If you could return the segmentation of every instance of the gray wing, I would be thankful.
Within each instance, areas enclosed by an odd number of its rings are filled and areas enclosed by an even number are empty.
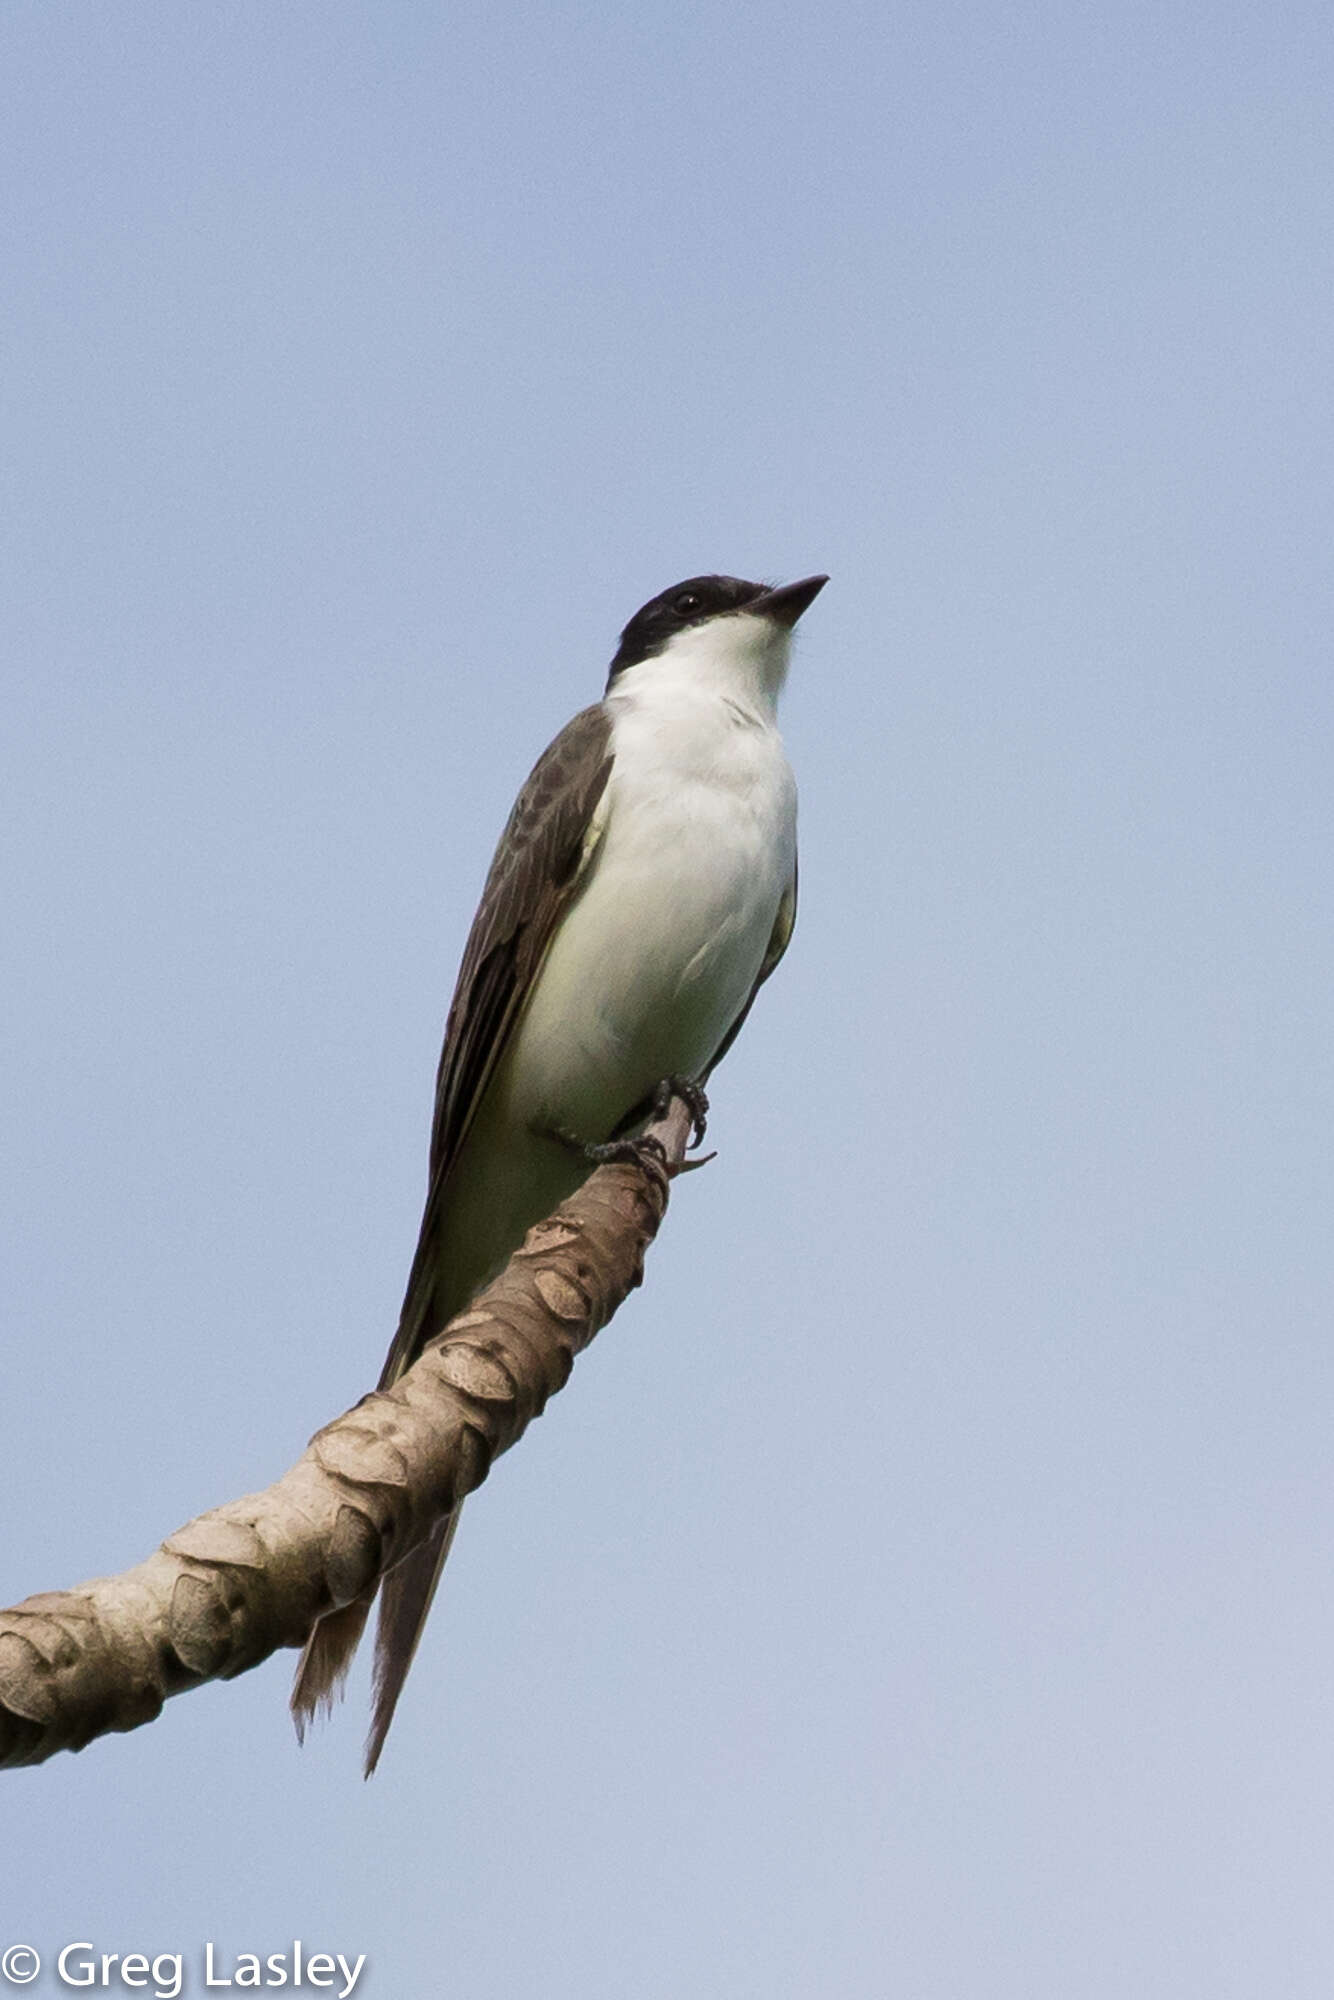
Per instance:
[[[448,1016],[437,1078],[425,1211],[397,1335],[389,1350],[379,1387],[392,1383],[435,1328],[429,1324],[439,1226],[448,1196],[449,1177],[485,1088],[507,1043],[556,928],[575,893],[597,843],[600,827],[597,811],[611,771],[610,717],[601,703],[578,713],[539,759],[517,799],[495,853],[465,950]]]
[[[781,899],[772,932],[756,978],[744,1005],[731,1025],[710,1062],[705,1073],[705,1081],[731,1048],[749,1013],[760,988],[776,968],[787,949],[795,925],[798,895],[798,873],[795,855],[792,878]]]

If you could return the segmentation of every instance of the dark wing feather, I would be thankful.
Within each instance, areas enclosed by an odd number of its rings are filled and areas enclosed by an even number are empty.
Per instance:
[[[450,1175],[483,1092],[506,1045],[556,927],[574,893],[594,846],[595,816],[610,774],[610,716],[600,703],[577,714],[541,757],[520,793],[497,848],[465,950],[447,1022],[437,1081],[425,1210],[398,1331],[384,1366],[380,1387],[392,1382],[436,1328],[428,1324],[435,1283],[435,1249]]]

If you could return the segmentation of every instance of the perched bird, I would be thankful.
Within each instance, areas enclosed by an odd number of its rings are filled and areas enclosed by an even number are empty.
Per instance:
[[[378,1384],[387,1388],[413,1363],[424,1345],[501,1270],[526,1233],[583,1182],[604,1145],[642,1129],[665,1082],[701,1093],[791,937],[797,898],[796,787],[775,722],[794,626],[828,579],[819,575],[775,588],[722,575],[686,579],[645,604],[624,628],[601,701],[576,715],[542,756],[519,795],[494,856],[458,974],[438,1071],[425,1210],[398,1326]],[[458,1509],[383,1579],[366,1775],[375,1768],[457,1525]],[[319,1706],[330,1706],[362,1632],[374,1593],[321,1619],[302,1654],[291,1699],[299,1734]]]

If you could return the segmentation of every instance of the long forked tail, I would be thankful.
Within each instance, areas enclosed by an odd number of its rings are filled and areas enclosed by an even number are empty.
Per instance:
[[[376,1767],[456,1532],[462,1505],[461,1501],[440,1523],[430,1538],[407,1556],[383,1579],[376,1649],[373,1716],[365,1751],[365,1774],[368,1778]],[[322,1618],[311,1633],[298,1664],[290,1700],[298,1741],[303,1742],[308,1725],[319,1715],[330,1715],[350,1667],[376,1594],[374,1590]]]
[[[461,1500],[439,1523],[428,1540],[413,1550],[383,1580],[376,1643],[372,1720],[365,1747],[365,1776],[369,1778],[376,1767],[456,1532],[462,1508]]]
[[[378,1589],[381,1601],[377,1633],[372,1721],[366,1744],[365,1776],[375,1769],[458,1523],[461,1502],[446,1515],[428,1538],[364,1595],[320,1620],[308,1639],[297,1669],[290,1701],[299,1742],[315,1716],[331,1712],[350,1667]],[[437,1263],[434,1221],[438,1191],[433,1183],[398,1325],[376,1386],[380,1392],[390,1388],[413,1363],[428,1332],[445,1325],[469,1294],[460,1284],[443,1296],[432,1275]]]

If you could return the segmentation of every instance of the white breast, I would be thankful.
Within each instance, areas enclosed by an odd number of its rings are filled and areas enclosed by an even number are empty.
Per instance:
[[[748,999],[795,862],[796,796],[794,782],[772,716],[684,676],[659,673],[613,697],[612,765],[602,835],[582,891],[558,930],[516,1037],[505,1093],[509,1118],[564,1126],[583,1137],[600,1138],[665,1075],[701,1073]]]

